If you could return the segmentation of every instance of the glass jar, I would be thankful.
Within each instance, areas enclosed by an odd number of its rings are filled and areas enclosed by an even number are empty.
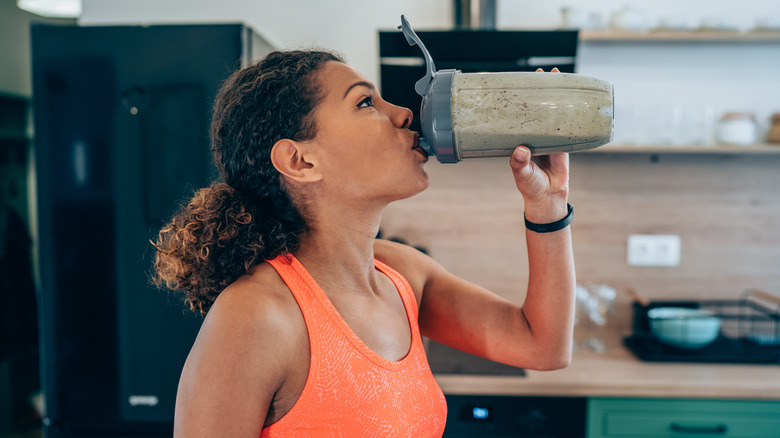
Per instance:
[[[780,113],[774,113],[772,116],[767,141],[771,143],[780,143]]]
[[[749,146],[754,144],[757,140],[757,125],[753,114],[748,112],[727,112],[720,118],[717,128],[717,138],[719,143],[732,145]]]

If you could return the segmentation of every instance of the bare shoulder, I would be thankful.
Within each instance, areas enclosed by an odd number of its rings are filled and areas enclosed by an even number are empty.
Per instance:
[[[226,288],[218,297],[207,315],[184,367],[177,396],[176,429],[181,436],[215,436],[211,432],[228,436],[257,436],[262,423],[256,422],[259,414],[264,418],[274,400],[274,396],[295,371],[295,364],[300,362],[301,355],[308,355],[308,340],[305,323],[296,302],[286,286],[270,265],[264,264],[255,268],[254,272],[241,278]]]
[[[253,272],[240,278],[226,288],[217,298],[203,323],[203,330],[214,330],[244,334],[238,342],[269,347],[270,338],[277,338],[283,334],[291,335],[296,327],[294,323],[300,315],[300,310],[284,282],[270,265],[264,263],[255,268]],[[269,332],[274,332],[274,336],[268,336]]]
[[[204,324],[209,323],[209,319],[215,319],[214,324],[241,324],[248,328],[253,327],[260,330],[272,328],[284,329],[291,317],[299,313],[299,308],[284,282],[269,263],[264,263],[255,267],[253,272],[240,278],[222,291],[211,308]]]
[[[206,316],[191,354],[196,360],[200,355],[211,356],[218,356],[224,359],[230,357],[241,361],[230,366],[237,367],[243,364],[249,368],[270,357],[283,358],[295,348],[297,339],[306,339],[305,323],[295,300],[282,280],[271,266],[265,263],[256,267],[253,272],[240,278],[221,292]],[[275,370],[266,369],[268,362],[264,362],[263,369],[270,374],[276,374]],[[278,364],[279,360],[272,361]]]

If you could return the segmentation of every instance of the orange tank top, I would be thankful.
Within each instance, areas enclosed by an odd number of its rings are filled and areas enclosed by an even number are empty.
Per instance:
[[[284,437],[441,437],[445,426],[447,410],[445,398],[430,370],[419,331],[417,302],[408,281],[387,265],[375,259],[375,267],[390,278],[395,285],[402,299],[410,325],[412,340],[408,354],[399,361],[390,361],[377,354],[365,345],[342,318],[325,294],[294,255],[281,256],[269,261],[289,287],[301,310],[307,327],[310,344],[310,362],[308,376],[302,393],[293,408],[278,421],[262,430],[260,438]]]

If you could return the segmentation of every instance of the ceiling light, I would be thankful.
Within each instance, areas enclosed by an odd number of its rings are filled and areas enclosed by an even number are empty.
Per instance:
[[[78,18],[81,14],[81,0],[17,0],[17,6],[21,9],[40,16],[58,18]]]

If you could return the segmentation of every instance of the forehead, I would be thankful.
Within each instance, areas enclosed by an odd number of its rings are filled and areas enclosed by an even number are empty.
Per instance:
[[[335,99],[342,100],[346,91],[354,84],[358,82],[369,82],[366,78],[356,70],[347,64],[335,61],[329,61],[323,66],[319,76],[319,81],[325,92],[325,100]]]

